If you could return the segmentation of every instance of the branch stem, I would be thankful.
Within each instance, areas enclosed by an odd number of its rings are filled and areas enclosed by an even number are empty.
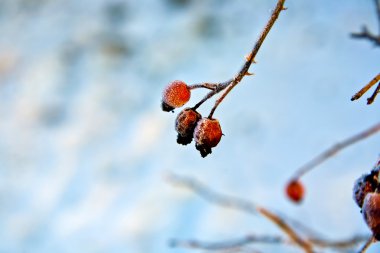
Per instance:
[[[308,172],[340,151],[345,148],[372,135],[380,131],[380,122],[376,123],[376,124],[369,128],[350,137],[330,147],[305,164],[298,169],[292,179],[298,179]]]
[[[380,73],[379,73],[366,85],[354,95],[351,99],[351,101],[353,101],[359,99],[364,94],[374,85],[378,82],[380,82]],[[371,104],[373,102],[372,100]]]
[[[221,97],[217,99],[213,108],[212,108],[208,118],[212,118],[214,113],[216,109],[219,105],[234,87],[242,80],[244,76],[249,75],[248,71],[251,65],[255,60],[254,60],[260,48],[268,34],[275,22],[278,18],[281,11],[285,10],[284,5],[285,0],[278,0],[277,4],[271,15],[271,16],[259,37],[250,53],[246,58],[246,60],[244,64],[227,88],[221,96]]]
[[[362,247],[359,251],[358,253],[363,253],[367,251],[367,250],[370,246],[375,240],[375,239],[372,235]]]

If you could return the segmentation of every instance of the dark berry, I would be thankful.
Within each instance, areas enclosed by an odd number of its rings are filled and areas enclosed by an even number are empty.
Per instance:
[[[368,193],[364,199],[362,209],[363,216],[366,223],[371,230],[373,234],[373,235],[378,241],[380,238],[380,194],[378,193]]]
[[[162,103],[162,110],[165,111],[170,111],[174,110],[174,109],[182,106],[189,101],[191,93],[189,88],[185,82],[176,80],[168,84],[165,88],[163,92]]]
[[[184,145],[190,144],[193,138],[193,133],[198,121],[200,120],[202,116],[196,111],[191,108],[186,108],[179,113],[176,119],[175,126],[175,128],[178,134],[177,139],[177,143]]]
[[[298,180],[294,179],[289,182],[286,187],[286,194],[289,199],[296,203],[300,203],[303,200],[305,191],[303,184]]]
[[[194,137],[196,144],[196,149],[200,151],[201,156],[204,157],[211,153],[211,149],[217,145],[221,139],[221,138],[223,134],[218,120],[214,119],[204,118],[200,120],[199,120],[196,127],[194,131]]]
[[[367,194],[375,191],[377,187],[377,175],[376,178],[373,172],[369,173],[371,174],[365,174],[363,175],[355,181],[353,191],[353,197],[358,206],[361,208],[363,205],[364,200]]]

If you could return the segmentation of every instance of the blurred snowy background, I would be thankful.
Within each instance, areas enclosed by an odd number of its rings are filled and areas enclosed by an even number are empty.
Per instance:
[[[161,91],[170,80],[180,79],[189,83],[225,81],[236,73],[265,23],[276,1],[250,0],[124,0],[0,0],[0,252],[193,252],[185,249],[169,249],[169,238],[219,240],[239,237],[249,233],[278,234],[278,229],[262,218],[214,206],[185,189],[171,186],[163,179],[167,171],[194,177],[221,192],[242,197],[299,219],[334,240],[369,232],[351,198],[352,181],[371,168],[379,154],[379,134],[346,150],[305,177],[307,196],[303,204],[296,207],[283,198],[283,185],[296,168],[330,145],[370,126],[379,120],[380,100],[369,106],[365,106],[365,99],[352,103],[349,98],[379,71],[380,48],[374,48],[369,42],[349,39],[349,33],[360,29],[361,24],[368,24],[373,30],[378,29],[372,1],[355,0],[287,1],[288,10],[282,13],[257,57],[258,63],[250,69],[256,76],[245,78],[218,109],[214,116],[220,120],[225,136],[212,154],[203,160],[192,144],[185,147],[176,144],[176,134],[173,128],[175,114],[160,112]],[[252,246],[267,252],[295,252],[294,248]],[[204,95],[203,91],[196,90],[192,96],[191,105]],[[211,102],[202,106],[200,112],[208,113]],[[380,249],[375,246],[369,252]]]

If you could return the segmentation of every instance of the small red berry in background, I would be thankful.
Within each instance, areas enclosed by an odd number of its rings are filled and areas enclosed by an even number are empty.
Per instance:
[[[170,111],[174,110],[174,109],[182,106],[189,101],[191,93],[189,88],[186,83],[182,81],[177,80],[168,84],[165,88],[163,92],[162,103],[162,107],[163,111]]]
[[[303,199],[305,190],[303,184],[298,180],[292,180],[287,184],[286,189],[286,194],[289,199],[296,203],[300,203]]]
[[[380,238],[380,194],[375,192],[376,193],[368,193],[365,198],[363,203],[362,210],[363,216],[366,223],[371,230],[373,234],[373,235],[378,241]]]
[[[178,134],[177,139],[177,143],[180,144],[185,145],[190,144],[193,138],[193,133],[198,121],[202,118],[201,114],[198,113],[198,112],[191,108],[186,108],[179,113],[176,119],[175,126],[175,128]]]
[[[211,149],[216,146],[220,141],[223,134],[218,120],[214,119],[204,118],[200,120],[199,120],[196,127],[194,131],[194,137],[196,144],[196,149],[199,150],[202,157],[206,157],[208,154],[212,153]]]

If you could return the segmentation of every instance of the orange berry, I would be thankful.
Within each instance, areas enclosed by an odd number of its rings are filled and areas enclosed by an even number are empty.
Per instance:
[[[373,234],[373,235],[378,241],[380,238],[380,194],[378,193],[368,193],[364,199],[362,210],[363,216],[366,223],[371,230]]]
[[[191,108],[186,108],[179,113],[176,119],[175,126],[175,128],[178,134],[177,139],[177,143],[184,145],[190,144],[193,138],[193,133],[198,121],[200,120],[202,116],[196,111]]]
[[[185,82],[176,80],[168,84],[165,88],[163,92],[162,103],[162,109],[165,111],[170,111],[174,110],[174,109],[182,106],[189,101],[191,93],[189,88]]]
[[[204,157],[213,152],[210,150],[217,145],[220,141],[223,134],[218,120],[214,119],[204,118],[200,120],[199,120],[196,127],[194,131],[194,137],[196,144],[196,149],[200,151],[202,157]]]
[[[286,194],[289,199],[296,203],[300,203],[303,199],[305,190],[303,185],[299,180],[295,180],[295,179],[289,182],[286,187]]]

